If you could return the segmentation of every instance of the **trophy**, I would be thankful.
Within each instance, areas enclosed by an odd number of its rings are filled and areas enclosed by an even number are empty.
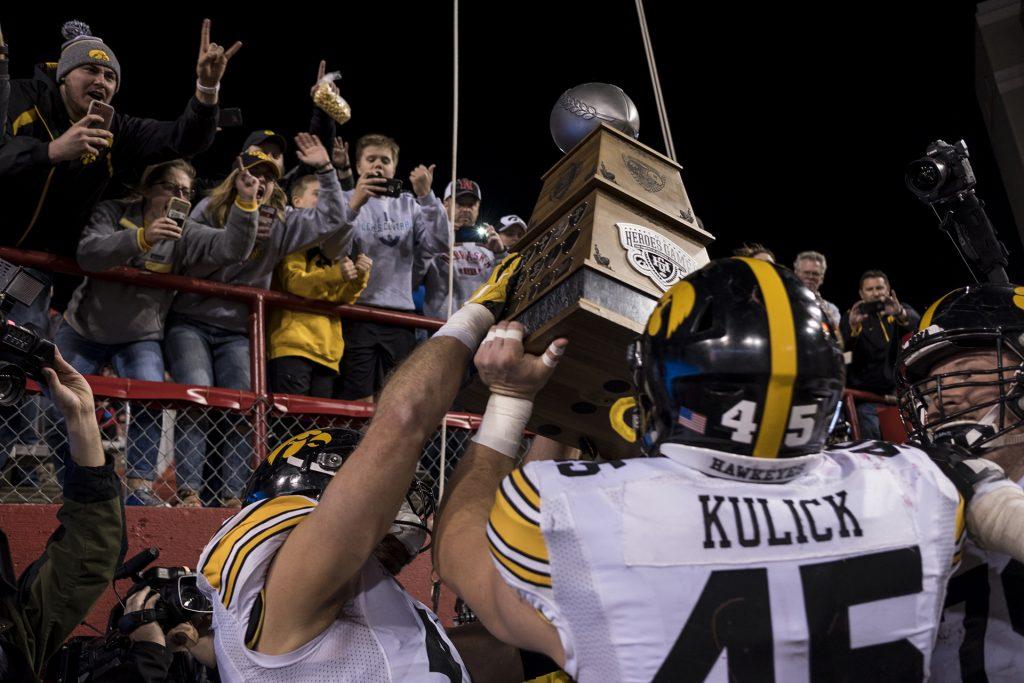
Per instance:
[[[554,338],[567,337],[571,343],[550,381],[537,397],[529,430],[609,459],[635,455],[639,447],[623,437],[627,430],[614,428],[612,417],[621,421],[621,399],[635,395],[626,347],[640,334],[661,295],[682,278],[709,262],[705,247],[714,239],[696,220],[676,162],[637,141],[638,121],[635,107],[622,90],[609,84],[590,83],[565,91],[551,114],[552,136],[566,155],[543,176],[543,186],[524,237],[515,247],[522,257],[518,280],[510,296],[507,318],[524,324],[526,350],[541,354]],[[488,392],[478,380],[465,389],[460,399],[470,409],[483,409]]]

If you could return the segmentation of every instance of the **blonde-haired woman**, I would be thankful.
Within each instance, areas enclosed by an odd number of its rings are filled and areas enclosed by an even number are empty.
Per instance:
[[[351,229],[346,227],[342,190],[325,148],[318,139],[304,132],[295,137],[298,160],[316,169],[320,187],[316,206],[308,209],[287,209],[285,192],[277,184],[281,167],[255,146],[242,155],[242,166],[258,180],[257,200],[260,204],[260,225],[255,246],[248,259],[213,269],[194,268],[184,274],[226,283],[268,289],[276,266],[285,255],[320,243],[334,259],[351,249]],[[194,294],[179,294],[172,307],[164,348],[168,368],[175,382],[248,391],[251,387],[248,321],[250,312],[247,303]],[[206,415],[179,421],[179,435],[176,442],[180,458],[198,464],[205,461],[207,433],[215,443],[223,441],[220,451],[223,460],[219,479],[207,483],[211,493],[226,505],[235,505],[252,466],[251,432],[241,418],[224,419],[218,424],[210,424]],[[237,169],[192,211],[194,218],[220,226],[232,199],[231,181]]]

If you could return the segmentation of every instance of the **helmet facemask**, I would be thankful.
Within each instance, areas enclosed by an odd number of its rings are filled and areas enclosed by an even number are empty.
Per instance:
[[[927,444],[948,443],[978,452],[1024,441],[1024,348],[1000,328],[984,330],[957,330],[926,335],[915,349],[912,339],[910,349],[902,355],[897,380],[900,412],[911,438]],[[995,355],[994,365],[976,366],[968,369],[933,372],[942,362],[961,358],[969,352],[989,352]],[[949,406],[948,394],[954,391],[961,392],[984,387],[995,389],[991,398],[960,407]]]

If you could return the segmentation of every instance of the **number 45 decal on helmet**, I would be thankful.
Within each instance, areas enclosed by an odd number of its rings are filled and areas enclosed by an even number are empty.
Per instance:
[[[748,444],[753,443],[759,424],[754,420],[757,413],[757,403],[749,400],[742,400],[736,404],[722,415],[720,422],[722,426],[732,431],[731,440]],[[815,417],[819,407],[815,404],[793,406],[790,412],[784,443],[788,447],[796,447],[808,443],[812,437],[815,426]]]

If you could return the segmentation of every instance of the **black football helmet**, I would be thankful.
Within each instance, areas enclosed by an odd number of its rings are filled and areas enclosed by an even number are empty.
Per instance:
[[[743,455],[766,458],[793,457],[820,451],[836,417],[844,382],[844,362],[814,295],[790,271],[767,262],[746,258],[716,260],[675,285],[663,296],[631,352],[642,446],[647,455],[657,455],[663,443],[680,443]]]
[[[1024,362],[1024,287],[1008,284],[981,284],[958,289],[937,300],[924,312],[918,331],[903,344],[897,360],[897,392],[901,416],[911,438],[926,444],[953,443],[976,453],[1022,439],[1021,428],[1024,424],[1024,385],[1021,380]],[[947,406],[942,396],[953,385],[960,387],[994,387],[999,390],[992,399],[957,410]],[[994,353],[993,368],[932,373],[937,364],[960,354],[972,351],[990,351]],[[979,418],[979,409],[990,409]]]
[[[362,437],[360,432],[345,428],[313,429],[297,435],[276,447],[249,477],[243,495],[244,504],[284,495],[304,495],[318,500],[333,477],[356,448]],[[406,495],[406,502],[420,522],[413,522],[408,519],[396,519],[394,524],[407,527],[416,527],[430,534],[426,521],[435,510],[436,504],[431,488],[423,481],[424,477],[416,475]]]

